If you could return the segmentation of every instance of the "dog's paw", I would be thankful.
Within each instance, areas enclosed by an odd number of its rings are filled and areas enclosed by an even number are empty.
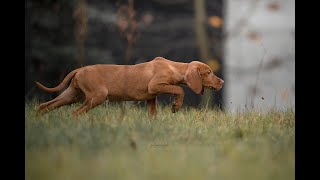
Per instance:
[[[172,113],[176,113],[179,109],[179,108],[182,106],[177,103],[173,103],[171,108],[172,112]]]
[[[172,112],[173,113],[177,112],[177,111],[174,105],[173,104],[171,108]]]

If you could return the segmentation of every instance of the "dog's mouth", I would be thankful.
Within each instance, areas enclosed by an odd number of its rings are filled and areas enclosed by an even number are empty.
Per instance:
[[[217,88],[211,87],[212,90],[217,91],[219,89]]]
[[[204,91],[204,87],[202,85],[201,95],[203,95]]]
[[[222,87],[223,86],[218,87],[208,86],[202,86],[201,95],[203,95],[204,91],[205,88],[210,89],[216,91],[220,90]]]
[[[204,88],[210,89],[216,91],[222,88],[220,87],[216,88],[218,87],[208,86],[203,86],[202,89],[201,94],[203,94],[204,90]]]

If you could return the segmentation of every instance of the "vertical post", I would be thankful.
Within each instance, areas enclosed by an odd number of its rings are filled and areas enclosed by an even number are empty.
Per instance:
[[[79,50],[78,63],[80,66],[84,66],[85,64],[85,43],[87,31],[87,21],[88,21],[87,17],[86,4],[86,0],[79,0],[79,1],[73,13],[73,17],[75,20],[74,34],[75,36],[76,42],[78,46]]]
[[[128,18],[128,25],[129,25],[127,33],[127,37],[128,45],[125,54],[125,60],[126,64],[130,64],[129,63],[132,57],[133,53],[133,44],[135,41],[135,40],[136,22],[134,18],[135,17],[134,4],[134,0],[128,0],[128,12],[127,10]]]
[[[118,21],[117,22],[118,28],[120,33],[125,39],[127,43],[127,47],[125,51],[124,58],[124,64],[132,64],[132,58],[134,54],[134,43],[136,42],[137,36],[137,30],[136,32],[137,26],[137,20],[135,19],[135,15],[136,13],[134,9],[134,0],[128,0],[128,4],[127,5],[125,4],[121,5],[117,12]]]
[[[210,57],[209,52],[207,37],[206,29],[205,25],[206,19],[205,0],[194,0],[195,20],[195,28],[197,45],[199,49],[200,53],[200,57],[202,62],[206,63]],[[202,97],[201,101],[201,105],[206,107],[212,105],[208,103],[212,100],[212,92],[208,91],[205,91],[203,96]]]

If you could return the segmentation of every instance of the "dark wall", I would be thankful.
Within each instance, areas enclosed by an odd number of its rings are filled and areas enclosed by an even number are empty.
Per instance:
[[[101,63],[128,64],[134,64],[149,61],[158,56],[161,56],[175,61],[188,62],[194,60],[207,61],[200,59],[199,48],[196,42],[196,37],[194,25],[194,1],[190,0],[135,0],[133,6],[135,14],[131,22],[135,24],[124,30],[120,28],[121,24],[118,17],[126,17],[128,0],[115,0],[111,1],[99,0],[94,0],[86,1],[86,15],[87,21],[84,45],[84,60],[80,64],[79,57],[80,46],[76,38],[75,29],[79,20],[74,17],[74,12],[80,0],[50,0],[42,1],[28,0],[26,3],[26,27],[25,84],[25,93],[26,101],[36,97],[42,100],[47,100],[57,95],[56,93],[52,94],[45,93],[40,90],[34,85],[34,80],[39,81],[45,85],[51,87],[55,86],[61,82],[65,75],[75,68],[86,65]],[[215,74],[223,78],[223,50],[222,28],[215,28],[206,23],[206,29],[210,52],[212,57],[218,61],[221,68]],[[220,16],[223,20],[223,7],[222,0],[211,1],[206,0],[206,12],[207,16]],[[198,106],[201,97],[193,92],[188,88],[184,88],[186,93],[184,104],[187,105]],[[222,98],[223,89],[214,93],[215,99],[211,102],[216,105],[223,103]],[[171,102],[169,96],[161,96],[160,101],[167,103]]]

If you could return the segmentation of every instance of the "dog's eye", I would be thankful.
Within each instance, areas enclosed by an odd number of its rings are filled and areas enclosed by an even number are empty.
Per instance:
[[[208,73],[209,75],[211,72],[211,70],[209,70]]]

